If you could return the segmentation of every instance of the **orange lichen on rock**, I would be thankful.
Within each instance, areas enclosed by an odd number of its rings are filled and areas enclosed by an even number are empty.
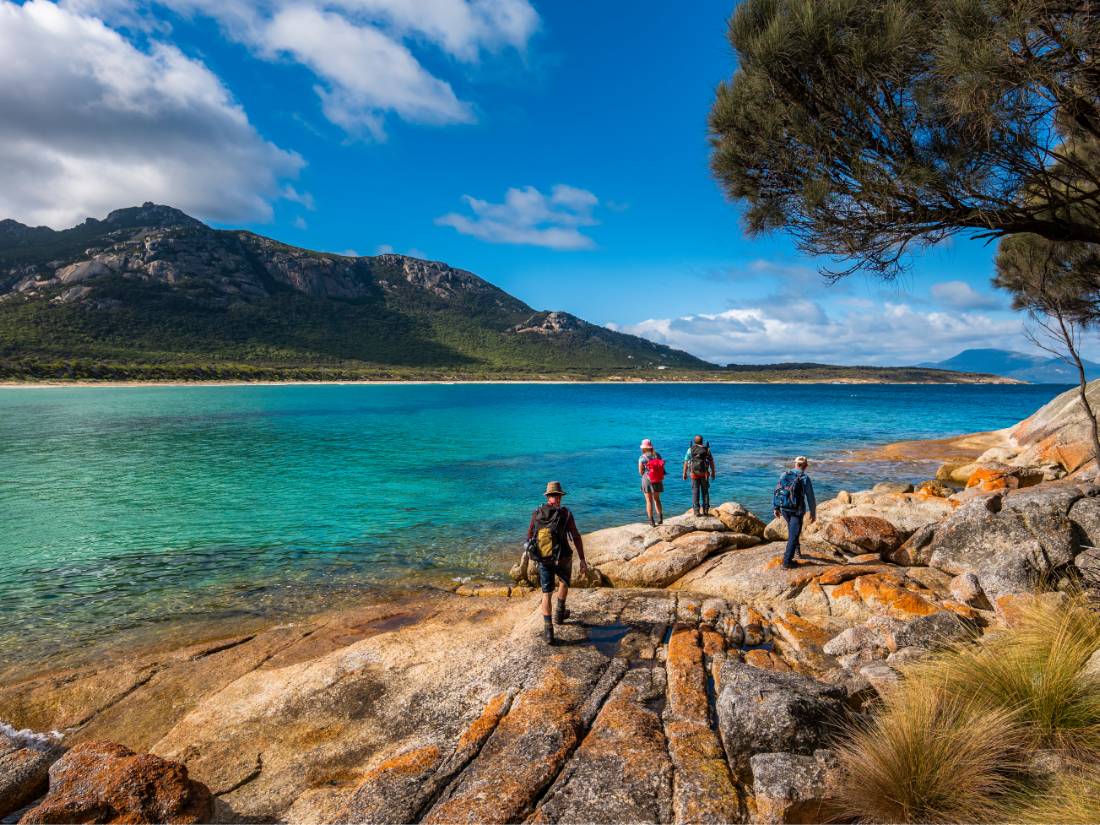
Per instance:
[[[701,632],[703,651],[706,656],[714,657],[714,655],[724,653],[726,649],[726,642],[725,637],[712,628],[705,626],[701,628]]]
[[[791,670],[789,665],[770,651],[763,649],[754,649],[744,652],[744,659],[745,663],[758,668],[782,672],[786,672]]]
[[[461,735],[457,744],[457,750],[462,751],[467,748],[479,746],[484,740],[495,728],[507,710],[508,701],[510,697],[508,693],[499,693],[490,700],[481,714]]]
[[[798,653],[820,654],[823,646],[834,634],[809,621],[804,618],[794,614],[786,614],[773,620],[772,625],[783,645]]]

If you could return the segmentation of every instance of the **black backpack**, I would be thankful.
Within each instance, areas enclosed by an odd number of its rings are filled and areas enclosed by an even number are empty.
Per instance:
[[[700,444],[692,443],[690,446],[690,466],[692,474],[704,476],[709,474],[709,460],[710,452],[709,443],[705,444]]]
[[[534,532],[527,545],[528,555],[538,563],[546,565],[556,564],[565,547],[565,535],[569,514],[565,507],[552,507],[547,504],[539,507],[534,514]]]

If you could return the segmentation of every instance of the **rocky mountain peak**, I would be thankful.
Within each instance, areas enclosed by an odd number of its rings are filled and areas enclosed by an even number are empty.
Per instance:
[[[146,227],[153,228],[179,226],[205,226],[200,221],[175,208],[150,202],[145,202],[139,207],[132,207],[115,210],[108,214],[104,222],[114,227],[124,228],[135,227]]]

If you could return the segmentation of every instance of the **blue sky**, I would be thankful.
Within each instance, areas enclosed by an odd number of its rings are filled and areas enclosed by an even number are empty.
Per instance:
[[[11,79],[0,94],[0,216],[60,227],[146,200],[173,204],[220,227],[243,227],[307,248],[366,255],[392,251],[440,260],[473,271],[538,308],[561,309],[725,363],[791,360],[890,364],[937,360],[974,345],[1031,350],[1005,298],[990,287],[993,247],[958,238],[915,259],[909,275],[892,285],[858,275],[829,287],[815,274],[819,262],[800,255],[783,234],[750,241],[742,233],[737,209],[723,198],[709,173],[706,118],[715,85],[736,68],[724,31],[732,0],[624,4],[512,0],[72,0],[0,1],[0,75]]]

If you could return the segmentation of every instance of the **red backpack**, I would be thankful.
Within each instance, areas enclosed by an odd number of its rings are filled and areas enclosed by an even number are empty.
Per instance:
[[[654,483],[661,482],[665,476],[665,462],[658,454],[647,460],[646,467],[648,474],[649,480]]]

